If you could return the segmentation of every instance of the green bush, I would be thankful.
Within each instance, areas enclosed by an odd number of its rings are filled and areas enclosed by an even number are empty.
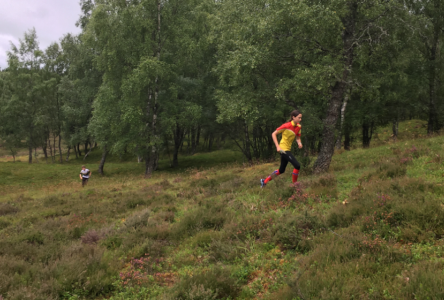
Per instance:
[[[101,244],[107,248],[108,249],[115,249],[119,248],[122,244],[123,239],[119,236],[114,235],[110,236],[109,236],[105,239],[101,241]]]
[[[219,238],[212,241],[208,248],[209,256],[212,261],[221,262],[225,261],[228,262],[232,262],[239,258],[247,252],[244,246],[238,241],[228,240],[224,240]]]
[[[172,288],[171,299],[183,300],[202,299],[235,299],[240,292],[240,288],[236,281],[236,279],[231,276],[229,268],[214,268],[184,278]],[[209,298],[202,298],[204,297],[211,297]]]
[[[269,228],[275,223],[274,217],[271,215],[253,215],[249,214],[241,217],[241,218],[225,225],[224,230],[225,235],[229,238],[243,241],[249,238],[260,239],[258,238],[265,239],[269,238],[270,234]]]
[[[8,203],[4,203],[0,204],[0,216],[2,216],[10,214],[14,214],[18,212],[19,210],[18,208]]]
[[[49,196],[43,200],[43,205],[46,207],[53,207],[59,205],[63,205],[67,203],[67,200],[62,198],[62,196],[58,196],[52,195],[50,196]]]
[[[313,246],[311,241],[316,233],[324,227],[322,220],[318,217],[310,215],[284,215],[283,217],[277,220],[275,225],[271,228],[272,236],[272,241],[280,245],[284,249],[294,249],[304,253],[310,250]]]
[[[133,198],[126,201],[126,207],[129,209],[133,209],[139,206],[142,206],[147,204],[146,200],[138,198]]]
[[[45,239],[42,233],[38,231],[33,231],[26,233],[23,239],[25,241],[32,244],[37,244],[41,245],[45,243],[44,242]]]
[[[11,225],[11,224],[12,223],[7,220],[3,218],[0,218],[0,230],[4,229]]]
[[[131,228],[136,229],[140,227],[146,226],[148,222],[148,220],[151,214],[149,209],[144,209],[140,211],[137,211],[130,216],[126,218],[124,224],[126,228]]]
[[[186,215],[181,218],[180,222],[175,224],[173,228],[173,234],[176,239],[180,239],[184,237],[192,235],[201,230],[206,229],[220,230],[228,219],[229,219],[231,214],[227,211],[226,207],[220,204],[216,204],[211,202],[207,202],[206,204],[193,211],[188,212]]]

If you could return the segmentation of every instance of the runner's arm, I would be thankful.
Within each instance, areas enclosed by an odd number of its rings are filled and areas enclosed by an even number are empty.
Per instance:
[[[301,149],[303,146],[301,142],[301,137],[299,136],[297,136],[296,139],[299,149]]]
[[[277,151],[278,152],[279,152],[283,150],[281,149],[277,140],[277,136],[278,132],[277,130],[272,133],[272,138],[275,144]]]
[[[79,176],[81,180],[82,178],[82,174],[80,172]]]

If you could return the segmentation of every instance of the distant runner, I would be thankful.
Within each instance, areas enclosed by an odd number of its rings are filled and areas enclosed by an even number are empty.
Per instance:
[[[88,169],[83,165],[81,170],[79,176],[82,181],[82,187],[83,187],[88,184],[88,179],[89,179],[91,175],[91,171]]]
[[[291,152],[292,143],[296,139],[299,149],[303,148],[301,141],[301,127],[300,123],[302,118],[302,114],[297,110],[293,110],[290,115],[290,120],[282,125],[278,128],[272,133],[272,137],[277,149],[281,156],[281,161],[280,168],[272,173],[272,174],[265,179],[260,180],[261,184],[261,188],[265,187],[268,182],[272,180],[279,175],[284,173],[289,161],[294,167],[292,175],[292,179],[293,183],[297,182],[300,168],[300,163],[296,159]],[[277,134],[282,134],[282,138],[279,145],[277,139]]]

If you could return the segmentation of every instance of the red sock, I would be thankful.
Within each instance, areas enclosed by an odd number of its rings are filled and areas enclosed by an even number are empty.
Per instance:
[[[299,173],[299,170],[295,169],[294,168],[292,175],[292,179],[293,183],[297,182]]]
[[[270,176],[269,176],[265,179],[264,183],[266,184],[270,181],[275,177],[279,175],[280,175],[280,174],[279,170],[274,171]]]

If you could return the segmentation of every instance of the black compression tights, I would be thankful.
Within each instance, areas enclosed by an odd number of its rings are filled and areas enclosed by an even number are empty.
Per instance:
[[[290,151],[285,151],[286,154],[281,154],[281,162],[279,170],[279,173],[282,174],[284,173],[288,163],[290,162],[294,167],[296,170],[300,170],[301,167],[300,164],[292,154]]]

